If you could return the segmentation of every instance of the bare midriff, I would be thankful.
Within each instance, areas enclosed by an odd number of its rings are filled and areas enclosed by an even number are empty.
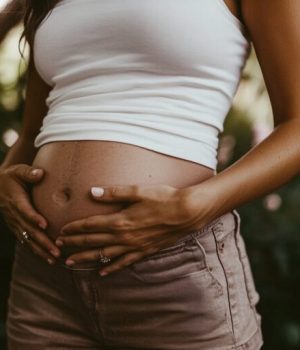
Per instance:
[[[32,198],[34,206],[48,221],[47,233],[54,239],[59,233],[60,229],[64,224],[74,220],[96,215],[113,213],[122,209],[127,203],[122,202],[116,203],[103,203],[95,201],[90,194],[91,187],[99,186],[165,184],[178,188],[182,188],[197,184],[214,175],[214,171],[207,167],[193,162],[167,155],[144,148],[129,144],[111,141],[63,141],[46,143],[39,148],[32,165],[44,169],[45,173],[43,180],[32,188]]]

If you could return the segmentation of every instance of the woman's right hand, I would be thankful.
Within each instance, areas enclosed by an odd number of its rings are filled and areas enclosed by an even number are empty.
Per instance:
[[[25,240],[25,242],[32,250],[36,254],[48,261],[49,264],[54,264],[56,260],[55,257],[59,257],[60,251],[53,241],[48,237],[44,231],[47,226],[47,222],[45,218],[36,211],[31,203],[29,192],[29,188],[30,184],[35,184],[41,181],[44,174],[43,169],[37,169],[26,164],[16,164],[4,168],[0,168],[0,212],[4,220],[8,227],[16,237],[18,241],[24,240],[21,232],[26,231],[30,236],[30,240]]]

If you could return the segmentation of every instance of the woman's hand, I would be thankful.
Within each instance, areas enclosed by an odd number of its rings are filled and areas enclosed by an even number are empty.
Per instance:
[[[24,230],[30,235],[30,240],[25,241],[36,254],[47,260],[49,264],[55,263],[55,257],[59,257],[60,251],[54,243],[47,236],[43,231],[47,226],[47,220],[37,212],[32,206],[28,192],[28,185],[40,182],[43,176],[43,170],[34,168],[25,164],[16,164],[4,168],[0,168],[0,211],[7,226],[14,234],[19,241],[23,240],[22,233]]]
[[[61,230],[61,235],[57,237],[56,244],[62,246],[84,247],[92,249],[72,254],[66,261],[67,265],[84,262],[99,261],[99,247],[104,255],[114,260],[99,271],[102,276],[120,269],[162,249],[171,245],[189,232],[200,228],[205,225],[204,215],[199,222],[199,208],[194,207],[189,199],[193,193],[187,189],[178,189],[167,185],[133,186],[123,186],[105,187],[104,195],[101,195],[101,188],[92,188],[93,198],[100,202],[131,202],[129,206],[124,209],[112,214],[98,215],[74,221],[63,226]]]

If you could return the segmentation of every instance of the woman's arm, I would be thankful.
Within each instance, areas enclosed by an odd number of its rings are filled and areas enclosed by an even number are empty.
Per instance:
[[[47,112],[48,107],[46,105],[45,101],[51,89],[51,87],[43,81],[36,70],[33,60],[33,55],[31,54],[29,59],[29,63],[27,77],[26,96],[22,119],[22,127],[19,138],[13,146],[9,150],[6,155],[5,159],[1,165],[1,167],[7,167],[7,166],[19,163],[23,163],[31,165],[36,154],[37,150],[34,146],[34,140],[36,135],[37,135],[42,124],[42,121]]]
[[[31,165],[37,151],[34,146],[34,139],[40,128],[44,117],[47,111],[45,100],[48,95],[51,88],[41,78],[36,70],[32,59],[33,55],[30,55],[26,93],[26,97],[22,120],[23,120],[22,129],[19,138],[9,151],[0,167],[0,210],[2,215],[8,226],[18,239],[21,239],[21,231],[27,231],[32,238],[28,243],[31,249],[37,254],[46,259],[50,263],[54,263],[54,257],[60,256],[59,250],[51,240],[47,236],[43,230],[47,225],[46,219],[36,211],[31,202],[30,198],[28,185],[38,183],[43,178],[43,171],[39,170],[37,174],[31,173],[34,169]]]
[[[187,203],[194,211],[198,206],[200,222],[203,220],[203,210],[201,203],[210,203],[206,215],[208,221],[244,203],[268,193],[286,183],[300,172],[300,26],[299,22],[300,14],[300,1],[290,0],[242,0],[243,15],[252,39],[263,74],[271,102],[274,116],[275,128],[272,134],[238,161],[214,177],[200,184],[187,189],[188,197]]]

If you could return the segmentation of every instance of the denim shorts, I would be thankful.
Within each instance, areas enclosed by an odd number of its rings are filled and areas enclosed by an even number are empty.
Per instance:
[[[259,298],[254,282],[243,239],[240,233],[240,216],[235,210],[223,215],[201,229],[189,233],[176,243],[121,270],[104,277],[99,276],[99,263],[88,266],[67,267],[62,260],[52,267],[36,255],[32,253],[26,245],[16,245],[6,325],[9,350],[75,350],[79,349],[100,350],[162,349],[175,350],[224,350],[241,349],[260,350],[263,344],[261,328],[261,317],[256,308]]]

